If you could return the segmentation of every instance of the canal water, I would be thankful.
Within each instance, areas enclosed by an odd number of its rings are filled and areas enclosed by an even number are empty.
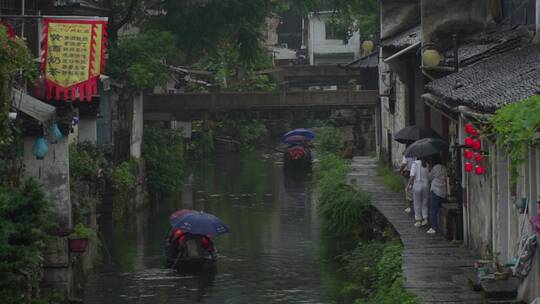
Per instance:
[[[194,167],[190,186],[186,186],[182,192],[158,202],[153,202],[147,210],[122,218],[116,218],[103,214],[100,219],[100,227],[108,252],[104,253],[103,264],[88,280],[84,288],[84,304],[152,303],[224,303],[228,304],[253,303],[332,303],[332,294],[336,284],[336,277],[332,269],[321,262],[320,228],[313,199],[311,175],[297,172],[285,174],[278,162],[279,156],[252,151],[236,155],[231,154],[219,155]],[[233,233],[218,237],[216,241],[219,257],[214,271],[196,274],[177,273],[164,266],[163,246],[168,227],[168,215],[174,211],[183,208],[191,208],[213,213],[227,223]]]

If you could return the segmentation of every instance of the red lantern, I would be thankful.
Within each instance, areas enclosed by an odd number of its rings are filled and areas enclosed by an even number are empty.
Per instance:
[[[471,172],[473,169],[473,164],[469,162],[467,162],[464,164],[464,168],[466,172]]]
[[[467,159],[472,159],[473,157],[473,151],[469,149],[465,149],[464,153],[464,157]]]
[[[479,133],[478,132],[476,129],[472,129],[470,133],[468,134],[470,134],[474,137],[477,137]]]
[[[474,140],[470,137],[466,137],[464,141],[466,146],[469,147],[473,147]]]
[[[464,127],[465,127],[465,133],[470,134],[472,134],[473,130],[475,130],[474,126],[470,123],[466,123]]]
[[[475,167],[475,171],[476,175],[481,175],[485,173],[485,168],[483,167],[484,166],[478,165]]]
[[[478,152],[476,153],[474,153],[474,160],[478,163],[482,162],[484,158],[483,154]]]
[[[476,150],[480,150],[482,145],[481,144],[481,140],[479,139],[475,139],[477,140],[473,140],[472,147]]]

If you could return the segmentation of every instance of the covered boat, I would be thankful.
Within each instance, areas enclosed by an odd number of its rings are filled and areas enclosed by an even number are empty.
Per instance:
[[[286,169],[293,168],[310,168],[312,163],[311,148],[311,140],[314,139],[315,135],[312,131],[305,129],[296,129],[286,133],[283,137],[282,141],[287,144],[287,149],[284,154],[284,165]]]
[[[186,233],[179,229],[171,229],[165,243],[165,252],[167,263],[171,268],[180,268],[197,266],[201,266],[207,262],[214,262],[217,257],[217,250],[209,236]]]
[[[229,233],[229,230],[221,220],[211,214],[187,209],[175,211],[169,218],[171,226],[165,241],[165,254],[167,263],[169,267],[177,269],[183,269],[201,266],[215,261],[217,257],[217,251],[212,239],[214,236],[225,233]]]

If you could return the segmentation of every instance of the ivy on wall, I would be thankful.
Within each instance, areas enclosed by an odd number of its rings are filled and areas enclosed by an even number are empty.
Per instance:
[[[536,95],[525,100],[517,103],[510,104],[498,110],[492,118],[490,122],[496,134],[496,140],[508,153],[511,161],[512,181],[516,182],[518,174],[516,169],[526,161],[529,146],[533,144],[534,138],[540,127],[540,95]]]

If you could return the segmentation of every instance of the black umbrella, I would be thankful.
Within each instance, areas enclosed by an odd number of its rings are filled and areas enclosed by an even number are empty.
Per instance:
[[[434,130],[430,128],[419,127],[415,125],[406,127],[395,133],[394,138],[397,141],[401,143],[406,143],[413,142],[420,139],[427,138],[441,138],[439,134]]]
[[[432,155],[437,154],[448,148],[448,144],[444,141],[438,138],[424,138],[416,141],[409,146],[405,151],[405,157],[416,157],[420,158]]]

